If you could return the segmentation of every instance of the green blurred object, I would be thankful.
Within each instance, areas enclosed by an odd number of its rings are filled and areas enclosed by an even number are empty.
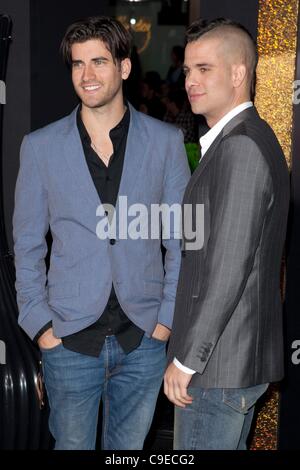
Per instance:
[[[198,165],[199,161],[199,144],[197,143],[186,143],[185,146],[189,164],[192,173],[195,170]]]

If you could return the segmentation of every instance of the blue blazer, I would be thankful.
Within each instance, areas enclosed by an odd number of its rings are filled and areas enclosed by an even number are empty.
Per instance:
[[[46,323],[52,320],[55,336],[60,337],[82,330],[95,322],[104,311],[113,284],[122,309],[130,319],[150,336],[158,321],[170,328],[172,324],[176,290],[181,257],[178,235],[179,226],[172,225],[170,238],[162,241],[167,251],[163,268],[160,239],[126,239],[118,238],[113,246],[108,239],[100,239],[96,233],[98,222],[97,209],[101,203],[87,166],[76,122],[77,107],[70,115],[26,136],[22,142],[20,168],[16,187],[13,223],[14,230],[17,298],[20,312],[19,324],[32,339]],[[127,196],[128,207],[136,203],[142,203],[150,210],[150,204],[180,204],[190,175],[181,131],[173,127],[138,112],[130,106],[130,121],[123,170],[116,209],[117,227],[118,221],[120,196]],[[44,260],[47,252],[45,236],[50,226],[53,240],[49,270],[47,274]]]

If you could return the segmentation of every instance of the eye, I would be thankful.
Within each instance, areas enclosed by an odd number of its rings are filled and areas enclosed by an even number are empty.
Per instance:
[[[72,63],[72,68],[75,69],[81,68],[83,65],[83,63],[78,61],[79,62],[75,61]]]
[[[104,64],[104,63],[103,59],[98,58],[100,59],[95,59],[94,62],[95,65],[100,65]]]

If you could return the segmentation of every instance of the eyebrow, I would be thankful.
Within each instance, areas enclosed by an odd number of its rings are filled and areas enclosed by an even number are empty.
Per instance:
[[[209,63],[196,63],[198,64],[194,64],[193,66],[198,68],[207,67],[214,67],[214,65]],[[183,64],[183,69],[188,69],[191,67],[186,66],[188,65]]]
[[[108,62],[109,60],[108,58],[103,56],[99,56],[99,57],[92,58],[91,61],[94,62],[100,60],[102,60],[104,62]],[[72,64],[77,63],[81,63],[85,62],[81,59],[73,59],[72,62]]]

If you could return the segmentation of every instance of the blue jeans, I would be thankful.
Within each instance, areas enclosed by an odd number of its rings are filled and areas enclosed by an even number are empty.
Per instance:
[[[188,392],[193,398],[193,402],[185,408],[175,407],[174,450],[246,450],[246,443],[248,435],[250,431],[255,405],[258,398],[268,389],[268,383],[251,387],[238,389],[223,389],[219,388],[209,389],[189,387]]]
[[[128,354],[124,353],[115,336],[108,336],[98,358],[77,353],[67,349],[61,344],[49,350],[42,350],[43,367],[46,388],[50,406],[49,428],[56,442],[55,449],[74,450],[91,450],[95,448],[99,405],[101,397],[103,401],[102,449],[111,450],[142,449],[144,441],[151,424],[160,387],[166,363],[166,342],[144,336],[139,347]]]

